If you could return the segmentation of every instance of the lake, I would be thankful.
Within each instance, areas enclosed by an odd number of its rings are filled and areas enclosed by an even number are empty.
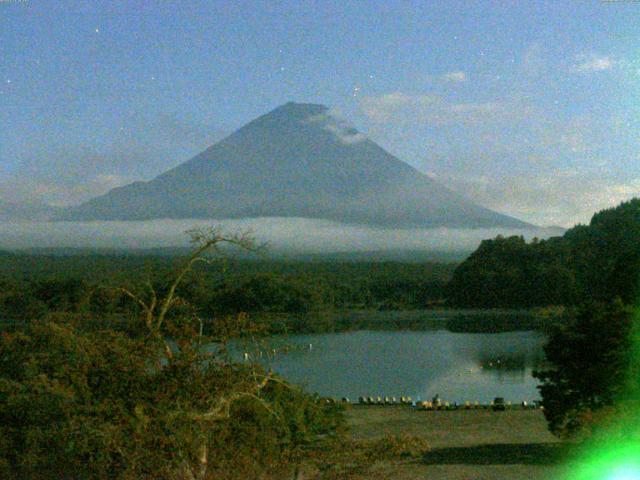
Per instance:
[[[368,331],[280,336],[270,338],[268,347],[270,359],[265,361],[265,354],[258,358],[291,382],[304,386],[309,391],[336,398],[349,397],[353,402],[360,396],[410,396],[414,399],[431,399],[436,393],[445,401],[477,401],[486,403],[499,395],[512,402],[531,401],[539,398],[532,372],[544,359],[543,346],[546,340],[544,334],[532,331],[500,333],[453,333],[443,328],[423,331]],[[246,348],[251,356],[259,354]]]

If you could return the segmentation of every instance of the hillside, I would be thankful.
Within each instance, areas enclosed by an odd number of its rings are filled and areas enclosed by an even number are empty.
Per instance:
[[[492,240],[483,241],[479,248],[457,268],[448,288],[450,302],[458,306],[477,307],[526,307],[550,305],[572,305],[584,300],[610,300],[618,296],[627,303],[634,303],[640,283],[640,199],[633,199],[614,208],[604,210],[595,214],[588,225],[579,225],[567,231],[563,236],[528,243],[521,237],[504,238],[500,236]]]

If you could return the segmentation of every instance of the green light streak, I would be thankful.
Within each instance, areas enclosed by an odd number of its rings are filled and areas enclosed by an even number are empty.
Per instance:
[[[631,336],[632,345],[627,384],[624,394],[620,398],[619,404],[622,408],[618,411],[610,426],[587,441],[568,465],[569,472],[563,476],[563,480],[640,480],[640,308],[637,308],[634,314]]]
[[[593,445],[586,453],[583,458],[577,460],[572,469],[571,473],[567,474],[565,478],[570,480],[640,480],[640,443],[636,441],[630,444],[616,443],[611,443],[607,445]]]

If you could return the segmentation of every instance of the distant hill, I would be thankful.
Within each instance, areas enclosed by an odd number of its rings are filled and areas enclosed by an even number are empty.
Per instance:
[[[387,152],[353,128],[332,117],[323,105],[288,103],[256,119],[188,161],[148,182],[137,182],[118,188],[78,206],[67,209],[55,218],[62,220],[132,220],[198,218],[230,219],[256,217],[296,217],[328,219],[345,223],[397,227],[485,227],[527,228],[531,225],[482,207],[449,190]]]
[[[454,305],[469,307],[527,307],[553,305],[573,305],[586,300],[596,300],[607,301],[617,297],[628,303],[636,303],[640,288],[640,199],[634,199],[619,206],[596,213],[588,225],[579,225],[570,229],[562,236],[528,243],[521,237],[498,237],[492,240],[483,241],[477,250],[457,268],[449,287],[449,299]]]
[[[60,212],[60,209],[40,203],[16,203],[0,200],[0,221],[38,221],[47,220],[51,218],[55,215]]]

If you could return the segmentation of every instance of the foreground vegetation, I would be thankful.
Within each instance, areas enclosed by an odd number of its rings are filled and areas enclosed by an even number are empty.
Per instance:
[[[237,335],[254,333],[253,326],[242,316],[219,324],[205,337],[196,311],[177,291],[196,263],[209,261],[203,253],[225,242],[249,249],[252,243],[243,237],[226,236],[213,232],[192,232],[195,249],[160,290],[150,281],[144,290],[121,287],[116,292],[138,308],[127,317],[134,329],[102,329],[82,312],[49,313],[29,323],[24,331],[2,334],[0,341],[0,477],[10,479],[104,479],[131,479],[204,480],[212,478],[251,478],[295,464],[299,449],[337,437],[343,424],[340,408],[301,391],[269,371],[251,363],[235,364],[226,354],[225,344]],[[201,347],[204,343],[216,342],[218,350],[206,354]]]

